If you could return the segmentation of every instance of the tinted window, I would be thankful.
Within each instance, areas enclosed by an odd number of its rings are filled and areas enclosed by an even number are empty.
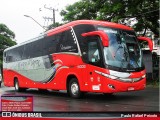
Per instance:
[[[15,61],[23,60],[22,59],[23,52],[24,50],[24,46],[19,46],[21,47],[18,47],[14,49],[13,50],[14,53],[13,54]]]
[[[24,49],[24,53],[22,59],[27,59],[37,57],[42,56],[42,50],[43,46],[42,45],[42,40],[44,39],[41,39],[27,44],[25,45],[23,46],[25,46]]]
[[[54,36],[46,37],[43,41],[43,55],[48,55],[56,52],[58,41],[59,43],[59,39],[58,35],[52,35]]]
[[[76,40],[75,40],[73,35],[71,31],[72,30],[66,30],[68,31],[62,32],[62,33],[58,35],[59,42],[57,52],[72,52],[77,53],[78,52]]]
[[[32,52],[31,49],[33,48],[31,43],[24,45],[24,53],[22,57],[22,59],[29,59],[30,57],[30,53]]]
[[[67,31],[62,32],[52,36],[48,37],[47,36],[43,42],[44,43],[44,47],[43,51],[44,55],[55,53],[62,52],[72,52],[76,53],[78,52],[77,45],[76,41],[75,41],[73,36],[71,30],[67,30]]]
[[[5,51],[3,54],[3,61],[6,62],[6,57],[7,55]]]
[[[30,58],[32,58],[42,56],[43,47],[42,44],[43,46],[42,40],[44,39],[41,39],[32,43],[31,44],[32,48],[30,54]]]
[[[99,51],[98,47],[97,42],[89,42],[88,47],[88,58],[89,62],[94,63],[98,62],[100,59]]]
[[[48,36],[42,39],[37,40],[21,46],[8,51],[7,50],[6,56],[7,54],[6,61],[11,62],[27,59],[28,59],[41,56],[47,55],[58,52],[73,52],[77,53],[78,52],[77,45],[76,41],[75,41],[73,36],[71,30],[67,30],[67,31],[62,32],[58,34],[54,35],[48,37]]]
[[[14,61],[13,58],[13,51],[12,53],[10,49],[9,51],[6,52],[6,56],[7,54],[6,58],[6,62],[10,62]]]
[[[87,63],[88,62],[87,59],[88,61],[86,54],[87,54],[87,50],[88,46],[87,45],[87,41],[93,39],[91,38],[95,39],[92,37],[85,37],[81,36],[82,33],[91,32],[91,31],[95,31],[95,27],[92,25],[80,25],[76,26],[73,28],[77,37],[80,47],[82,53],[82,57],[83,61]]]
[[[22,57],[24,46],[20,46],[20,47],[15,48],[11,50],[9,50],[4,54],[4,58],[6,55],[6,62],[13,62],[17,61],[22,60]]]
[[[94,37],[96,36],[92,37],[88,37],[91,39],[88,39],[87,44],[87,51],[86,58],[88,59],[86,59],[88,63],[94,65],[95,66],[104,67],[103,61],[102,57],[103,59],[102,54],[101,50],[102,52],[100,45],[100,41],[102,41],[98,38],[100,37]]]

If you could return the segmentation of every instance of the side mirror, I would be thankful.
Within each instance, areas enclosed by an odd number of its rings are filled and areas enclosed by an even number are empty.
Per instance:
[[[151,52],[153,49],[153,43],[151,39],[146,37],[138,37],[138,40],[143,41],[147,41],[149,46]]]
[[[94,32],[89,32],[81,34],[83,37],[92,36],[97,36],[98,35],[102,40],[103,46],[108,47],[109,45],[109,38],[107,34],[105,32],[101,31],[92,31]]]

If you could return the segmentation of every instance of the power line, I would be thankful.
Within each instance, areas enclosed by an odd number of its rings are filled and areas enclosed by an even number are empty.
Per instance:
[[[160,10],[160,9],[155,9],[157,10],[154,10],[143,13],[136,15],[134,17],[141,16],[145,15],[146,14],[155,12]],[[134,16],[126,16],[128,17],[132,17]]]
[[[51,7],[46,7],[46,3],[44,6],[44,8],[52,11],[53,13],[53,18],[45,17],[43,18],[49,20],[53,20],[53,24],[55,24],[55,11],[57,11],[59,10]]]
[[[143,15],[150,13],[157,11],[159,11],[160,9],[156,9],[156,10],[149,11],[141,14],[136,15],[136,16]]]

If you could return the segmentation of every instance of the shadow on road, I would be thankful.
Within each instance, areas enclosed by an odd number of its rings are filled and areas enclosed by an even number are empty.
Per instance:
[[[133,101],[138,100],[143,99],[143,98],[140,94],[136,95],[135,92],[125,92],[121,93],[115,93],[112,95],[108,95],[108,96],[101,93],[85,93],[83,97],[77,100],[86,100],[86,99],[90,101],[123,101],[125,100],[130,101],[135,100]],[[67,93],[66,91],[60,91],[44,90],[45,91],[41,90],[40,91],[36,89],[29,89],[23,92],[16,92],[13,90],[9,90],[8,92],[12,93],[13,96],[13,94],[18,95],[30,95],[39,96],[47,98],[57,97],[59,98],[63,98],[64,100],[64,98],[72,100],[76,100],[74,98],[70,98]]]

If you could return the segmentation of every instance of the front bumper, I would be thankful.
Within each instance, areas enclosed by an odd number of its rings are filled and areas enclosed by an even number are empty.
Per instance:
[[[105,81],[102,86],[102,92],[107,93],[123,92],[132,91],[136,91],[145,89],[146,85],[146,78],[141,79],[140,81],[134,82],[122,82],[117,80],[113,80],[109,79],[103,81]]]

